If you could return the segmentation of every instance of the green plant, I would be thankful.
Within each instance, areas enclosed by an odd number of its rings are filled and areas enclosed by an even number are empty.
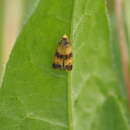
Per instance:
[[[94,0],[93,2],[90,0],[41,0],[32,15],[24,26],[16,42],[7,65],[5,74],[0,92],[0,129],[3,130],[74,130],[129,130],[127,107],[127,97],[122,95],[120,89],[116,71],[113,65],[111,47],[110,33],[105,1],[103,0]],[[74,60],[72,72],[59,71],[52,68],[53,57],[59,40],[65,33],[70,37],[73,47]]]

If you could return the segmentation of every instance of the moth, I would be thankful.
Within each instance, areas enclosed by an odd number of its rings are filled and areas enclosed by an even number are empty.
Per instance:
[[[59,42],[55,55],[53,65],[52,64],[53,68],[58,69],[69,71],[73,70],[72,69],[72,45],[67,35],[64,35]]]

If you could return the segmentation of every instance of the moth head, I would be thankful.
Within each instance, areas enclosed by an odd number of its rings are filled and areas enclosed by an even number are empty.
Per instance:
[[[61,43],[65,45],[69,44],[68,36],[67,35],[63,35],[61,42]]]
[[[63,35],[62,39],[63,39],[67,40],[68,38],[69,37],[65,34],[66,35]]]

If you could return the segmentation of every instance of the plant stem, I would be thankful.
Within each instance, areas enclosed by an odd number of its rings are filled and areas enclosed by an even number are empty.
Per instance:
[[[126,42],[125,32],[123,20],[122,14],[123,8],[123,0],[115,0],[115,8],[116,20],[117,32],[120,49],[121,55],[122,66],[124,78],[125,84],[127,88],[128,92],[128,96],[129,106],[130,104],[130,80],[129,67],[129,63],[128,50]]]

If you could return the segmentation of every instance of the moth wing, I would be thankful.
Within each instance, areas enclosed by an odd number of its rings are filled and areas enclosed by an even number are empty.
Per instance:
[[[73,66],[72,65],[73,63],[72,59],[73,61],[72,57],[69,58],[64,60],[64,69],[68,71],[71,71]]]
[[[68,71],[72,70],[72,45],[71,45],[69,40],[65,37],[59,42],[59,43],[55,56],[53,64],[53,68],[58,69],[63,69]]]
[[[66,58],[64,60],[64,69],[68,71],[71,71],[72,69],[73,60],[72,53],[72,45],[70,43],[69,45],[65,50]]]
[[[60,50],[60,48],[62,47],[58,46],[57,51],[56,51],[53,64],[53,68],[58,69],[62,69],[63,67],[63,58],[59,56],[61,55],[58,54],[60,54],[58,50]]]

